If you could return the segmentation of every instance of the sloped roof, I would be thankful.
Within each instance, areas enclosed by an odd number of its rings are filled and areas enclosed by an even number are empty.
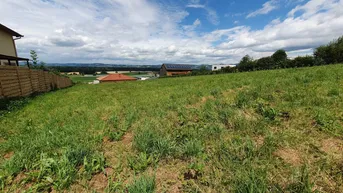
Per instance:
[[[128,81],[137,80],[137,79],[126,75],[120,74],[109,74],[109,75],[97,78],[98,80],[103,81]]]
[[[184,70],[191,71],[192,69],[192,65],[182,64],[163,64],[166,68],[168,70]]]
[[[5,26],[0,23],[0,30],[7,32],[7,33],[13,35],[11,36],[20,37],[24,37],[24,36]]]
[[[30,59],[17,57],[5,55],[0,54],[0,59],[7,60],[12,60],[23,61],[27,61]]]

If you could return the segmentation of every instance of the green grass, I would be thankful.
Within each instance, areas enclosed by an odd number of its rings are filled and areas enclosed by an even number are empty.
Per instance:
[[[97,76],[87,76],[75,75],[71,75],[69,76],[68,76],[73,82],[78,83],[85,83],[94,82],[92,81],[96,80]]]
[[[244,73],[160,79],[153,81],[143,81],[93,85],[78,84],[73,87],[45,94],[15,104],[0,119],[0,191],[11,192],[16,190],[29,191],[55,191],[88,192],[96,191],[119,192],[165,192],[178,190],[187,192],[343,192],[343,186],[343,136],[343,64],[317,67],[264,71]],[[102,175],[105,182],[98,177]]]

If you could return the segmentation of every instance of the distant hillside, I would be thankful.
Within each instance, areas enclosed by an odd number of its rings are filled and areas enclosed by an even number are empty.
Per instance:
[[[118,64],[114,64],[92,63],[48,63],[47,66],[52,67],[62,72],[81,72],[87,74],[92,74],[98,71],[159,71],[161,67],[162,63],[161,65],[134,65]],[[194,70],[200,69],[202,65],[191,65]],[[211,69],[211,65],[205,65],[207,69]]]

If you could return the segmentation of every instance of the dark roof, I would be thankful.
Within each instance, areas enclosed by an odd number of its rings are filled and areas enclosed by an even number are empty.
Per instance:
[[[192,70],[192,65],[182,64],[163,64],[162,67],[163,65],[165,66],[167,70],[188,70],[188,71]]]
[[[3,25],[0,23],[0,30],[2,30],[12,35],[12,36],[19,37],[24,37],[24,36],[7,27]]]
[[[4,55],[0,54],[0,60],[9,60],[24,61],[28,61],[30,60],[26,58],[22,58],[13,56]]]

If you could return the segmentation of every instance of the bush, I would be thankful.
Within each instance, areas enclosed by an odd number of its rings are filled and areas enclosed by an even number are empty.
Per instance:
[[[312,56],[298,56],[300,57],[296,57],[294,60],[294,66],[297,67],[305,67],[314,66],[316,62],[315,63],[315,58]]]
[[[254,60],[253,59],[253,58],[248,55],[247,55],[245,56],[244,56],[237,67],[238,70],[241,71],[251,71],[255,70],[255,65],[256,65]]]
[[[263,58],[259,58],[261,59],[257,60],[257,64],[256,66],[258,70],[274,69],[275,67],[275,63],[272,57],[265,57]]]
[[[318,47],[315,51],[314,54],[315,57],[322,60],[323,61],[327,64],[330,64],[339,63],[343,62],[343,36],[339,38],[338,39],[331,42],[327,45]]]

